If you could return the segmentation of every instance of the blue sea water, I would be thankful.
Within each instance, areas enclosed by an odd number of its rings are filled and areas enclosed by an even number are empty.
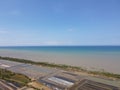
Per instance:
[[[0,49],[16,50],[26,51],[41,52],[49,52],[53,53],[51,52],[56,53],[64,53],[62,52],[67,53],[76,53],[74,54],[79,53],[102,53],[106,52],[107,53],[111,52],[116,53],[114,52],[119,53],[120,53],[120,46],[10,46],[12,47],[8,46],[10,47],[0,47]]]

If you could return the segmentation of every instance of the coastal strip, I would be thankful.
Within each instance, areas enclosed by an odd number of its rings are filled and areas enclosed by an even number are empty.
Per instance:
[[[120,81],[120,74],[116,74],[104,71],[93,71],[87,70],[81,67],[72,66],[68,65],[61,64],[57,64],[45,62],[37,62],[29,60],[17,58],[9,57],[4,57],[0,56],[0,59],[11,61],[23,63],[35,65],[38,65],[46,67],[57,68],[65,70],[73,71],[82,72],[89,74],[95,75],[98,76],[102,76],[110,78],[119,79]]]

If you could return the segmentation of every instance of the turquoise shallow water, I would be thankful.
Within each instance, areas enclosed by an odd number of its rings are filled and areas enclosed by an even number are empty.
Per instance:
[[[120,73],[120,46],[23,46],[19,47],[17,46],[15,47],[0,47],[0,56],[7,56],[11,57],[22,58],[31,60],[41,62],[47,62],[61,64],[66,64],[74,66],[78,66],[83,67],[88,69],[101,70],[103,69],[110,72],[116,73]]]
[[[25,51],[40,52],[44,52],[59,53],[68,53],[71,54],[69,53],[75,54],[73,53],[77,54],[78,52],[78,54],[85,53],[120,53],[120,46],[14,46],[12,47],[0,47],[0,49],[16,50]]]

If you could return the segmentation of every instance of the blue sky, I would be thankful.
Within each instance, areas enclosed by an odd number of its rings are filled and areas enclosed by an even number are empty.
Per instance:
[[[0,46],[5,46],[28,45],[120,45],[120,0],[0,0]]]

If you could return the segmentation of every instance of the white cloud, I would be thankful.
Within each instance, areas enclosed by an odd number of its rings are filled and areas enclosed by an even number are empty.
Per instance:
[[[58,14],[61,13],[61,14],[65,12],[65,5],[62,4],[64,3],[56,3],[55,5],[51,6],[51,7],[53,11],[54,12]]]
[[[12,10],[8,11],[0,12],[0,15],[3,16],[18,16],[22,14],[19,10]]]
[[[68,29],[69,32],[70,30],[70,32],[74,30],[72,29]]]
[[[59,45],[61,43],[57,41],[46,41],[48,42],[43,42],[43,44],[48,45]]]
[[[21,12],[17,10],[14,10],[8,13],[11,15],[20,15],[21,13]]]
[[[70,32],[76,31],[76,29],[71,29],[73,28],[66,30]]]
[[[67,42],[63,41],[64,42],[56,41],[49,41],[41,43],[44,45],[69,45],[74,44],[72,42],[68,42],[67,40]]]
[[[4,34],[9,32],[4,28],[0,28],[0,34]]]

